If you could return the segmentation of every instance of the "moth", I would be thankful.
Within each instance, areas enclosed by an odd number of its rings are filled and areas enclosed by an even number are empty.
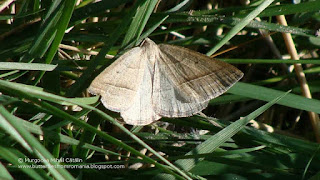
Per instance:
[[[168,117],[170,118],[191,116],[201,111],[207,107],[210,100],[222,94],[243,77],[243,73],[235,67],[227,63],[218,60],[212,59],[204,55],[189,49],[172,45],[164,44],[156,44],[147,37],[139,47],[134,47],[126,52],[94,79],[89,87],[88,91],[92,94],[101,96],[101,101],[106,108],[115,112],[119,112],[126,123],[132,125],[147,125],[158,120],[162,117]]]

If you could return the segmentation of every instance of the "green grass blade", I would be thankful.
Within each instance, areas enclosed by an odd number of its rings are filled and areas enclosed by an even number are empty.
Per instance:
[[[55,158],[41,145],[42,144],[20,124],[17,122],[16,117],[11,114],[1,105],[0,106],[0,114],[1,128],[14,137],[31,153],[32,153],[40,159],[43,160],[44,164],[48,166],[48,169],[52,174],[55,178],[59,179],[63,178],[64,179],[74,179],[70,174],[69,172],[62,168],[58,168],[56,169],[51,167],[51,166],[58,165],[58,163],[53,161],[46,161],[47,159],[51,159]],[[14,130],[13,132],[10,130]]]
[[[75,3],[76,5],[76,0],[69,0],[67,1],[63,1],[63,3],[59,9],[57,13],[61,13],[61,15],[59,19],[57,19],[55,20],[59,22],[57,24],[54,28],[56,29],[54,35],[54,39],[47,53],[46,52],[46,57],[44,61],[46,64],[50,64],[52,61],[55,55],[62,40],[69,23],[72,13],[74,9]],[[42,71],[38,76],[34,82],[34,84],[37,84],[43,76],[45,72],[46,71]]]
[[[283,92],[281,91],[268,88],[260,86],[250,84],[239,82],[227,91],[230,93],[243,96],[265,101],[270,101],[275,97],[280,96]],[[278,103],[278,104],[290,107],[313,112],[320,113],[320,102],[319,100],[311,99],[306,98],[302,96],[292,94],[288,94],[288,95],[281,99]]]
[[[225,62],[235,64],[247,64],[251,63],[256,64],[273,64],[277,63],[294,64],[298,62],[296,60],[292,60],[274,59],[224,59],[216,58],[218,59]],[[320,60],[314,59],[310,60],[299,60],[299,64],[320,64]]]
[[[151,0],[146,0],[142,1],[137,1],[136,7],[138,5],[136,13],[130,25],[126,35],[122,43],[122,47],[126,46],[128,44],[132,41],[136,42],[135,46],[136,45],[139,38],[154,8],[157,3],[157,1]]]
[[[52,71],[58,66],[56,65],[47,64],[35,63],[26,63],[8,62],[0,62],[0,70],[31,70],[48,71]]]
[[[0,163],[0,177],[1,179],[10,180],[15,180],[13,178],[1,162]]]
[[[54,39],[56,32],[55,26],[56,26],[58,22],[61,17],[61,9],[59,10],[61,7],[61,1],[54,1],[56,2],[52,3],[45,17],[39,30],[36,35],[36,39],[34,39],[33,43],[29,49],[29,50],[23,57],[22,62],[28,62],[32,61],[36,58],[40,58],[44,56],[45,52],[49,49],[50,45]]]
[[[205,24],[210,25],[217,25],[217,24],[230,26],[234,26],[234,27],[244,21],[243,20],[243,19],[235,17],[228,17],[212,15],[196,15],[192,16],[188,15],[180,15],[173,14],[175,15],[170,15],[170,17],[164,22],[171,23],[183,22],[188,23],[196,23],[201,25]],[[285,26],[267,22],[259,21],[250,21],[246,26],[246,28],[261,29],[272,31],[290,33],[296,35],[304,36],[309,37],[315,37],[315,31],[310,29],[294,27],[295,26]],[[164,14],[155,14],[155,16],[153,17],[159,18],[164,16]]]
[[[19,120],[22,125],[23,123],[24,128],[30,132],[37,135],[44,135],[55,141],[59,141],[58,140],[62,143],[68,144],[71,145],[79,145],[80,143],[80,141],[76,139],[70,137],[47,129],[29,122],[28,121],[17,118],[18,122]],[[106,154],[110,154],[118,156],[122,156],[118,153],[117,153],[104,149],[100,147],[86,143],[82,145],[82,148],[89,149]]]
[[[266,8],[274,1],[272,0],[265,0],[254,10],[250,13],[239,23],[230,30],[230,31],[219,43],[206,53],[206,55],[210,56],[213,54],[225,44],[241,30],[251,21],[256,17]]]
[[[259,108],[255,111],[251,113],[247,116],[233,123],[227,127],[217,133],[201,144],[199,145],[193,150],[186,154],[187,155],[197,154],[208,153],[212,152],[217,148],[223,143],[225,142],[233,136],[238,132],[251,120],[255,118],[261,114],[266,110],[276,103],[282,98],[286,96],[289,93],[285,93],[263,106]],[[197,160],[195,159],[189,159],[187,160],[179,160],[174,163],[178,165],[178,166],[187,171],[191,170],[195,165]]]
[[[74,12],[71,19],[70,24],[71,26],[76,24],[81,21],[86,19],[92,16],[92,13],[89,12],[94,12],[94,14],[99,14],[103,13],[109,9],[115,8],[127,2],[133,1],[131,0],[118,0],[116,1],[97,1],[94,3],[83,6],[77,7]]]
[[[19,166],[24,166],[26,167],[31,164],[25,163],[28,162],[24,160],[25,158],[27,159],[28,157],[24,155],[20,152],[17,152],[17,150],[13,148],[0,146],[0,157],[1,157],[11,163],[15,168],[19,168]],[[30,168],[20,168],[22,172],[23,172],[33,179],[51,179],[49,178],[45,178],[48,176],[44,170],[42,169],[34,168],[36,169]],[[1,173],[0,177],[1,178],[5,175],[4,173]]]
[[[293,14],[310,12],[315,11],[319,11],[320,9],[320,1],[305,1],[307,2],[303,2],[296,4],[292,4],[278,5],[269,7],[258,16],[261,17],[265,17],[281,15],[288,15]]]

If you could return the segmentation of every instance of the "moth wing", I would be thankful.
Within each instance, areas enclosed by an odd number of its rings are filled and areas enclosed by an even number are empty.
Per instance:
[[[160,51],[159,56],[156,62],[155,69],[153,89],[153,105],[156,113],[161,116],[170,117],[183,117],[190,116],[203,110],[207,105],[210,99],[212,99],[220,95],[226,91],[243,76],[242,72],[233,66],[221,61],[212,59],[204,55],[185,48],[164,44],[160,44],[159,47]]]
[[[152,86],[153,68],[151,64],[147,63],[146,66],[144,73],[142,82],[136,95],[131,106],[127,110],[121,111],[121,115],[126,123],[132,125],[145,125],[150,124],[155,121],[161,118],[162,117],[155,113],[152,104]]]
[[[128,109],[132,104],[136,95],[138,90],[141,83],[144,72],[144,66],[145,62],[143,62],[144,58],[141,47],[135,47],[122,55],[113,63],[109,66],[101,73],[95,78],[89,87],[88,91],[92,94],[101,95],[101,100],[104,106],[109,109],[113,111],[119,112]]]

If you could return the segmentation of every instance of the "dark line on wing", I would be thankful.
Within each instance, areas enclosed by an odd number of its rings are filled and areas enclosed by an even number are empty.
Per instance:
[[[118,88],[125,89],[135,92],[137,91],[131,89],[127,87],[121,87],[114,85],[113,85],[109,83],[104,83],[104,84],[114,87]]]

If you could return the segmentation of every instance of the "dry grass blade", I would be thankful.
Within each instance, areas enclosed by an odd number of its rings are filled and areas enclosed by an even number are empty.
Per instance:
[[[294,64],[294,67],[296,75],[299,81],[303,96],[304,96],[311,99],[312,97],[306,78],[301,65],[301,64],[296,63],[298,64]],[[299,57],[293,41],[292,37],[290,33],[282,33],[284,39],[286,44],[286,46],[291,57],[291,59],[298,60],[299,60]],[[313,112],[308,112],[309,117],[313,128],[314,134],[318,143],[320,143],[319,125],[318,127],[319,119],[319,115]],[[278,22],[282,25],[288,26],[284,15],[280,15],[277,18]]]

